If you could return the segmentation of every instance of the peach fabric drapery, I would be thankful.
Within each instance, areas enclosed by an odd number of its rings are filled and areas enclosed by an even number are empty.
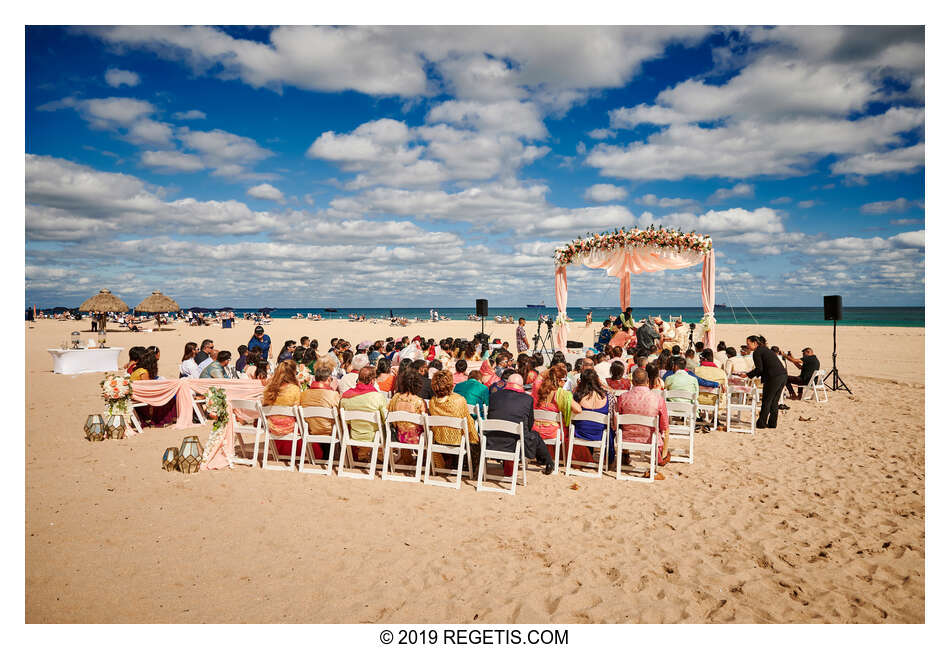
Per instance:
[[[708,252],[682,251],[656,247],[627,247],[611,250],[596,250],[576,258],[572,263],[605,270],[607,274],[621,279],[620,302],[623,310],[630,306],[630,274],[682,269],[702,263],[703,267],[701,288],[704,313],[710,316],[714,314],[715,294],[715,261],[714,249]],[[555,277],[555,291],[559,315],[566,315],[567,293],[566,266],[556,266]],[[567,337],[566,324],[561,324],[555,330],[555,342],[558,349],[565,350]],[[704,338],[707,344],[714,339],[714,321],[710,318],[711,325]]]
[[[258,399],[263,395],[264,385],[259,381],[248,379],[184,379],[143,380],[131,382],[133,400],[155,406],[162,405],[176,397],[177,422],[174,428],[181,429],[193,426],[192,420],[193,402],[192,392],[204,395],[210,386],[224,388],[228,401],[228,421],[223,438],[202,469],[215,469],[230,466],[229,457],[233,448],[234,432],[233,428],[234,412],[230,405],[231,399]],[[133,428],[131,434],[136,434]]]

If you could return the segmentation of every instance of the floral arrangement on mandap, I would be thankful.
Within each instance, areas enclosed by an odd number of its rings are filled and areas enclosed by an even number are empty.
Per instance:
[[[313,379],[312,375],[306,366],[299,365],[297,370],[296,377],[297,382],[301,389],[304,390],[308,389]]]
[[[131,395],[131,382],[128,374],[109,374],[100,382],[101,394],[106,404],[106,414],[126,414],[129,409],[129,403]]]
[[[620,228],[613,231],[599,234],[588,233],[587,237],[576,239],[570,243],[555,250],[554,255],[557,265],[562,266],[572,264],[578,257],[597,251],[607,251],[625,247],[652,247],[663,248],[679,251],[687,251],[705,253],[712,249],[712,242],[710,237],[693,232],[685,233],[676,229],[652,226],[643,230],[637,228],[629,229]]]
[[[225,428],[228,421],[228,404],[225,392],[222,388],[212,386],[208,388],[205,410],[213,421],[211,433],[203,450],[201,462],[202,467],[208,462],[217,449],[225,433]]]

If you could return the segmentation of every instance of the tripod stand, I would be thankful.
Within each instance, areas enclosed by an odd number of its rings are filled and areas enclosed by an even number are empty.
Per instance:
[[[546,321],[547,327],[547,332],[543,337],[540,332],[541,328],[542,320],[539,319],[537,333],[533,336],[534,346],[533,353],[536,353],[540,350],[542,354],[548,353],[548,359],[554,353],[554,345],[552,333],[553,325],[550,321]]]
[[[841,389],[848,391],[850,394],[854,394],[841,378],[836,365],[836,330],[837,320],[834,320],[833,325],[833,355],[832,353],[833,364],[831,372],[825,377],[824,384],[830,389],[834,391]],[[833,380],[831,386],[827,383],[829,379]]]

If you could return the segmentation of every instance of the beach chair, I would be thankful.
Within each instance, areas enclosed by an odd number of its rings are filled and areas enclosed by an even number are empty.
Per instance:
[[[262,406],[261,411],[264,421],[264,440],[265,452],[262,465],[263,469],[274,470],[293,471],[295,462],[297,442],[302,438],[295,408],[291,406]],[[267,416],[289,416],[293,418],[294,427],[292,433],[285,435],[274,435],[271,431],[271,424]],[[277,450],[275,441],[292,441],[290,455],[281,455]],[[288,465],[270,464],[269,460],[271,453],[274,457],[274,461],[278,463],[284,460],[289,460]]]
[[[259,447],[265,434],[265,426],[260,401],[256,400],[245,400],[235,399],[230,402],[235,414],[233,426],[235,438],[235,448],[239,448],[241,457],[232,458],[232,463],[257,467]],[[254,424],[239,423],[237,416],[237,410],[252,412],[254,416]],[[253,454],[249,460],[246,456],[246,447],[248,443],[245,436],[249,437],[253,434]]]
[[[812,392],[812,395],[816,403],[823,403],[828,401],[827,389],[824,383],[825,371],[821,369],[817,369],[813,374],[808,383],[803,387],[802,396],[802,400],[808,400],[809,388]],[[783,388],[783,395],[785,391]]]
[[[693,404],[686,402],[667,401],[666,405],[669,421],[670,461],[679,462],[693,463],[694,453],[694,440],[696,424],[696,410]],[[687,454],[673,453],[672,444],[674,439],[686,441],[688,445]]]
[[[565,466],[565,475],[569,476],[602,477],[603,473],[607,448],[609,429],[608,415],[595,412],[586,411],[572,416],[569,432],[569,446],[567,452]],[[599,440],[590,440],[575,438],[575,425],[576,421],[590,421],[604,425],[604,431]],[[599,452],[597,462],[576,462],[577,466],[581,468],[597,468],[596,474],[572,469],[574,445],[588,447]]]
[[[712,417],[712,428],[715,429],[718,427],[720,388],[714,388],[699,386],[699,392],[701,393],[714,395],[715,399],[714,404],[704,404],[697,402],[696,408],[698,417],[699,413],[709,413]]]
[[[342,434],[338,472],[338,476],[359,479],[374,479],[377,460],[380,448],[383,444],[382,437],[383,428],[378,411],[369,412],[352,410],[348,411],[340,407],[340,417],[342,425]],[[375,428],[373,441],[365,441],[353,440],[350,435],[350,421],[366,421],[374,424]],[[353,461],[352,447],[354,447],[372,448],[370,463]],[[369,470],[368,475],[358,471],[345,471],[345,460],[349,460],[350,466],[354,468],[365,468]]]
[[[656,471],[658,424],[658,417],[650,417],[642,415],[628,414],[618,414],[617,419],[616,438],[616,480],[626,481],[654,482]],[[638,474],[624,475],[622,468],[622,457],[624,452],[630,452],[632,458],[634,454],[647,453],[649,458],[649,467],[645,477]],[[651,443],[641,443],[623,440],[621,425],[641,425],[650,427],[652,431]],[[690,404],[681,404],[687,406]]]
[[[135,412],[135,408],[146,407],[148,404],[141,402],[130,401],[130,407],[128,411],[128,419],[131,425],[134,427],[138,434],[142,434],[143,430],[142,429],[141,423]]]
[[[527,464],[524,443],[523,424],[496,419],[485,419],[482,423],[482,429],[480,438],[481,448],[478,476],[476,486],[476,491],[491,491],[514,495],[516,491],[519,465],[521,465],[523,485],[527,485]],[[488,459],[513,462],[514,466],[511,478],[511,484],[509,489],[504,489],[485,484],[486,480],[486,463]],[[514,451],[509,451],[488,449],[488,442],[493,433],[503,435],[517,435]],[[504,476],[498,481],[503,482]]]
[[[387,414],[385,429],[386,439],[383,458],[382,475],[383,480],[410,482],[418,482],[422,474],[422,462],[426,447],[425,415],[421,414],[399,411],[392,411]],[[411,443],[399,442],[395,427],[396,422],[414,423],[424,428],[417,443]],[[393,451],[402,449],[416,451],[417,455],[415,466],[394,463]],[[392,462],[392,469],[414,470],[414,476],[409,476],[391,473],[390,466]]]
[[[426,436],[428,443],[428,449],[424,480],[424,484],[460,489],[463,467],[463,460],[467,455],[469,479],[473,478],[471,448],[469,443],[467,422],[463,418],[440,416],[426,415]],[[435,443],[433,433],[431,429],[433,426],[448,427],[459,429],[461,437],[458,445]],[[441,453],[445,455],[454,455],[458,457],[456,469],[433,467],[433,453]],[[430,474],[451,474],[455,473],[455,483],[430,480]]]
[[[192,388],[191,392],[193,403],[193,411],[198,421],[199,425],[204,425],[207,421],[206,416],[204,411],[204,407],[207,402],[207,396],[200,397]]]
[[[304,407],[296,406],[297,416],[303,440],[303,448],[300,455],[299,464],[299,472],[304,473],[309,473],[321,475],[332,475],[335,446],[340,443],[340,429],[337,410],[333,408],[312,406]],[[330,434],[311,434],[307,418],[317,418],[330,420],[332,425]],[[312,447],[312,443],[323,443],[329,445],[327,458],[320,460],[316,460]],[[313,468],[305,468],[306,459],[310,462]],[[325,463],[323,468],[318,467],[318,463]]]
[[[731,380],[727,383],[726,426],[727,432],[735,432],[746,433],[754,435],[757,413],[758,393],[754,384],[741,380],[737,381]],[[743,427],[742,414],[746,412],[750,413],[750,420],[748,428]],[[733,413],[737,414],[737,421],[733,421]]]
[[[535,409],[533,412],[535,421],[543,421],[556,423],[558,428],[556,436],[550,439],[541,438],[546,445],[554,447],[552,455],[554,459],[555,469],[556,473],[560,465],[560,459],[562,443],[564,432],[561,413],[552,411]]]

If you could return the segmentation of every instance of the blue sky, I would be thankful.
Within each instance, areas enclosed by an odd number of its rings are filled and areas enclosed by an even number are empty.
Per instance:
[[[924,47],[923,28],[654,28],[207,28],[169,27],[37,28],[26,30],[26,302],[48,306],[76,304],[106,286],[133,304],[156,288],[187,304],[303,306],[468,306],[479,296],[498,306],[553,301],[553,248],[587,232],[653,223],[710,234],[717,252],[717,300],[758,306],[819,305],[822,294],[839,293],[851,305],[921,305],[924,291]],[[699,306],[699,268],[633,277],[634,305]],[[568,274],[571,306],[615,306],[618,280],[573,266]]]

